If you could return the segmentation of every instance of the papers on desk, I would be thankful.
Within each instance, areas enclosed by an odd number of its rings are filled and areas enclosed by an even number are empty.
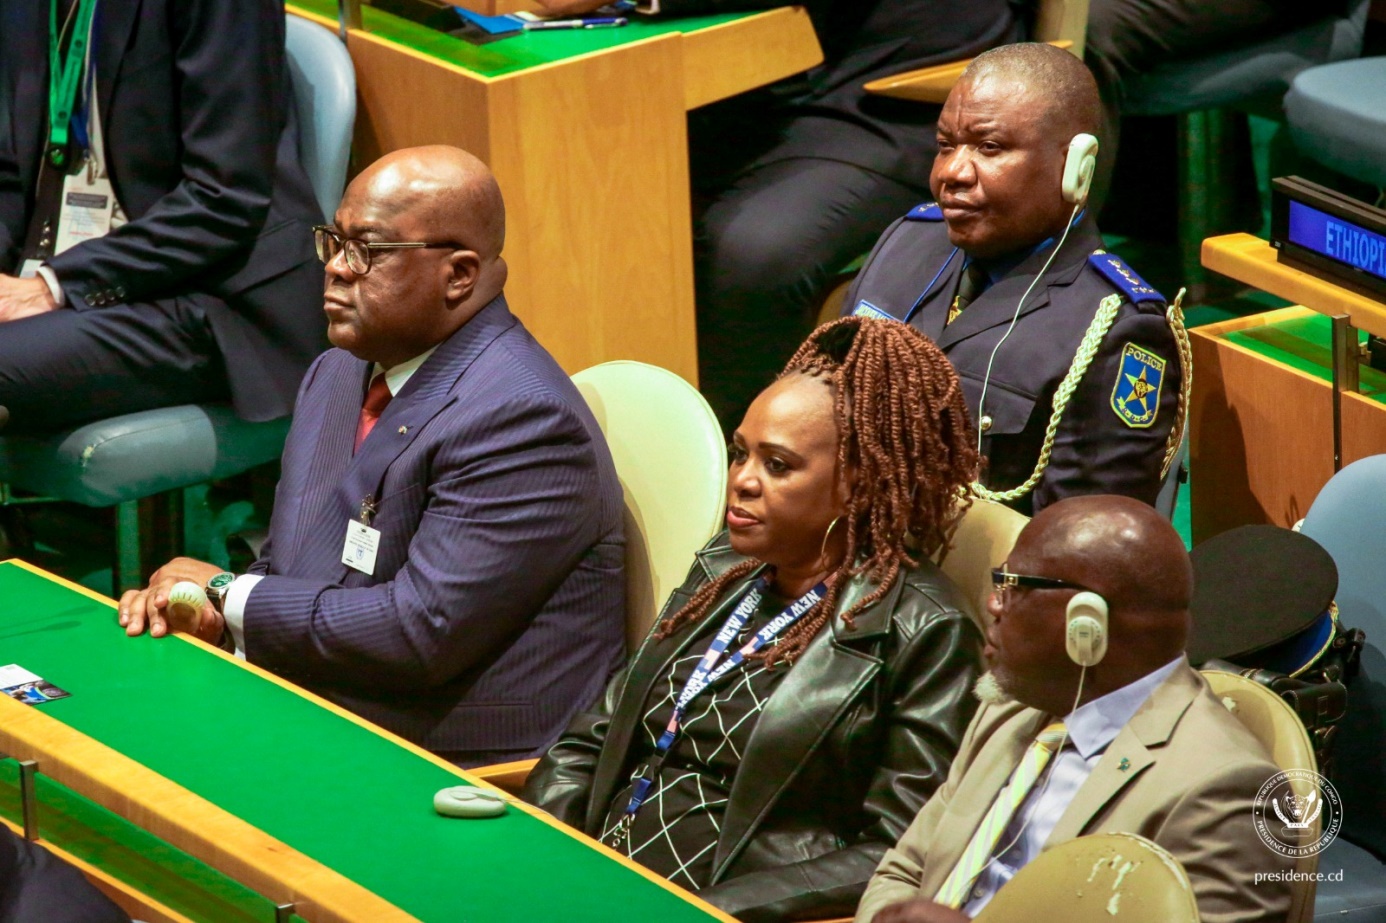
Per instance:
[[[15,664],[0,666],[0,690],[16,700],[25,704],[34,705],[43,704],[49,701],[69,697],[70,693],[48,682],[37,675]]]
[[[456,13],[465,23],[464,28],[452,34],[470,41],[483,41],[518,33],[523,31],[525,20],[515,15],[488,16],[475,13],[460,7],[455,7]]]
[[[627,20],[622,14],[634,8],[636,4],[630,0],[619,0],[583,16],[557,15],[546,17],[527,12],[494,16],[481,15],[460,7],[452,7],[456,14],[464,23],[460,28],[450,30],[450,34],[475,44],[484,44],[528,31],[546,31],[550,28],[563,29],[583,29],[573,23],[591,21],[592,25],[585,28],[602,28],[625,25]],[[553,22],[554,26],[546,28],[546,22]]]

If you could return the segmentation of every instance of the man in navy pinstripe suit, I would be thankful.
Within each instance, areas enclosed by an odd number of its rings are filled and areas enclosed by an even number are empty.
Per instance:
[[[182,629],[235,648],[253,661],[463,766],[537,755],[596,694],[623,654],[624,594],[621,489],[601,431],[569,379],[505,306],[504,209],[495,179],[480,161],[454,148],[432,147],[395,152],[368,168],[348,188],[333,226],[316,232],[326,271],[324,302],[333,349],[319,357],[305,376],[285,449],[268,542],[248,575],[232,576],[209,564],[179,557],[155,573],[147,589],[125,594],[119,619],[130,635]],[[208,585],[209,602],[192,622],[171,621],[168,590],[181,579]]]

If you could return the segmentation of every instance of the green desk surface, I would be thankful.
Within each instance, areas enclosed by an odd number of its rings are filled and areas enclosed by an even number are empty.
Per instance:
[[[137,761],[425,921],[533,921],[559,918],[594,923],[707,921],[705,911],[557,829],[514,809],[498,819],[466,821],[439,817],[431,808],[434,791],[462,781],[441,767],[279,685],[198,646],[176,639],[126,638],[115,622],[113,607],[9,562],[0,564],[0,664],[15,662],[70,692],[72,697],[37,706],[50,716]]]
[[[628,25],[619,28],[524,33],[479,46],[420,25],[370,6],[362,5],[362,24],[365,31],[488,78],[500,77],[527,69],[629,44],[665,34],[692,32],[756,14],[749,13],[658,19],[632,14]],[[287,9],[308,12],[337,22],[338,12],[336,0],[292,0]]]
[[[1226,340],[1327,382],[1332,382],[1331,319],[1322,314],[1312,313],[1302,317],[1292,318],[1220,334]],[[1386,404],[1386,373],[1361,365],[1359,377],[1359,390],[1362,395],[1378,403]],[[1359,335],[1365,341],[1366,333]]]

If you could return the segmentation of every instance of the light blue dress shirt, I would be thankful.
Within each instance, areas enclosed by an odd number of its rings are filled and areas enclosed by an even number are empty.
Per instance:
[[[1018,810],[1000,839],[1001,850],[978,877],[969,900],[962,909],[970,917],[976,916],[1002,886],[1012,878],[1020,868],[1037,857],[1070,803],[1091,774],[1106,749],[1146,702],[1154,691],[1186,659],[1182,655],[1164,666],[1121,688],[1081,706],[1063,720],[1068,732],[1068,742],[1049,766],[1047,781],[1041,781]]]

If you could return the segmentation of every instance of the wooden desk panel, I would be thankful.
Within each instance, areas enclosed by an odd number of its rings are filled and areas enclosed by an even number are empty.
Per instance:
[[[510,269],[507,295],[513,309],[569,373],[612,359],[635,359],[666,367],[695,384],[697,367],[686,110],[798,73],[822,60],[812,25],[802,7],[787,7],[754,14],[647,23],[589,33],[535,33],[479,47],[419,28],[373,8],[364,9],[367,30],[350,32],[347,44],[356,65],[359,100],[355,145],[357,167],[389,151],[420,144],[445,143],[468,149],[492,166],[505,196],[509,227],[504,255]],[[298,0],[289,11],[336,29],[324,0]]]
[[[491,16],[523,11],[532,12],[540,10],[538,4],[532,0],[452,0],[456,5],[473,12],[485,15]]]
[[[1386,304],[1290,266],[1279,263],[1275,249],[1266,241],[1249,234],[1237,233],[1206,239],[1202,245],[1202,265],[1212,270],[1327,315],[1347,314],[1352,317],[1353,325],[1378,336],[1386,337]]]
[[[1320,489],[1333,474],[1332,385],[1321,376],[1296,368],[1229,340],[1227,334],[1310,317],[1309,309],[1297,306],[1190,330],[1195,370],[1191,408],[1191,475],[1192,531],[1195,544],[1228,529],[1245,524],[1266,523],[1289,527],[1303,517]],[[1366,395],[1343,395],[1343,464],[1386,451],[1386,406]]]

